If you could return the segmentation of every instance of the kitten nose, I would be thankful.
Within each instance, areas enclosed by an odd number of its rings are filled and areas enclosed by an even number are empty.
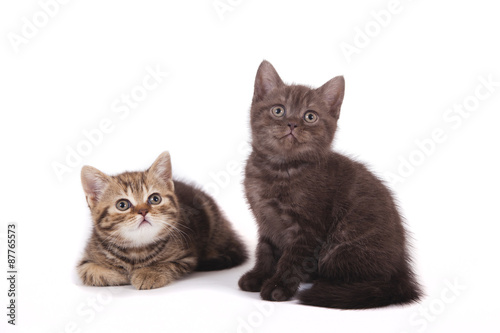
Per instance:
[[[146,209],[141,209],[137,212],[143,216],[145,216],[148,212],[148,210]]]
[[[292,130],[298,126],[295,122],[291,122],[289,123],[288,124],[288,125],[290,128]]]

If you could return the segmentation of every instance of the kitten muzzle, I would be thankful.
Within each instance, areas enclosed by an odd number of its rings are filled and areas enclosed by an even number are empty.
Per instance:
[[[149,222],[145,217],[139,225],[139,228],[145,225],[152,225],[151,222]]]

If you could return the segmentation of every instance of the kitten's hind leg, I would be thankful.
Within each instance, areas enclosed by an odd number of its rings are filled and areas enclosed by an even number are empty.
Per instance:
[[[256,255],[257,256],[254,268],[243,275],[238,282],[240,288],[245,291],[253,292],[257,292],[261,291],[262,286],[266,280],[273,276],[276,270],[276,266],[280,255],[275,247],[266,239],[260,238],[257,246]]]
[[[226,269],[239,265],[246,261],[248,257],[247,250],[227,219],[216,203],[213,198],[201,191],[195,196],[194,203],[195,207],[203,212],[204,218],[201,218],[205,225],[206,230],[202,231],[203,235],[199,243],[199,258],[196,270],[201,271],[208,271]],[[200,230],[203,230],[203,223],[198,223]],[[185,216],[189,219],[189,213]]]
[[[119,272],[106,267],[100,265],[88,260],[82,260],[77,268],[79,275],[84,284],[84,285],[95,286],[111,286],[126,285],[131,284],[127,276]]]
[[[233,233],[225,244],[214,249],[208,250],[206,254],[199,261],[196,270],[201,271],[221,270],[237,266],[241,264],[247,260],[248,256],[245,248],[241,242],[234,233]]]

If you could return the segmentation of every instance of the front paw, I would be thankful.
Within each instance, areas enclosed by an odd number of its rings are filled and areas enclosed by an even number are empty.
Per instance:
[[[272,278],[264,283],[260,295],[263,300],[274,301],[286,301],[292,298],[295,294],[297,288],[293,288],[285,286],[280,279]]]
[[[151,268],[146,267],[134,270],[131,275],[131,283],[136,289],[141,290],[145,290],[159,288],[164,286],[171,282],[166,275]]]
[[[242,276],[239,281],[238,284],[240,288],[241,289],[245,291],[254,292],[258,292],[260,291],[263,284],[265,278],[260,274],[252,270],[253,271],[249,271]]]
[[[82,281],[84,285],[93,286],[114,286],[130,284],[130,282],[127,277],[119,272],[94,263],[90,261],[83,261],[78,267],[78,272]]]

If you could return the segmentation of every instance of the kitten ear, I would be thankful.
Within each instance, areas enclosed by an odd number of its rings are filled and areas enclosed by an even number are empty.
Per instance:
[[[165,151],[159,156],[153,164],[148,170],[148,173],[163,181],[167,183],[172,183],[172,173],[171,160],[169,152]]]
[[[327,103],[329,108],[330,113],[336,118],[339,119],[341,105],[343,101],[344,95],[345,85],[345,81],[343,76],[338,76],[326,82],[322,87],[315,89],[322,97]]]
[[[264,60],[260,65],[257,72],[255,80],[254,89],[254,94],[253,101],[255,102],[261,100],[269,93],[273,90],[280,87],[284,85],[284,84],[277,72],[269,61]]]
[[[86,197],[87,202],[90,208],[92,207],[101,199],[104,192],[110,181],[110,177],[95,168],[88,166],[84,166],[81,171],[81,178],[82,184]]]

